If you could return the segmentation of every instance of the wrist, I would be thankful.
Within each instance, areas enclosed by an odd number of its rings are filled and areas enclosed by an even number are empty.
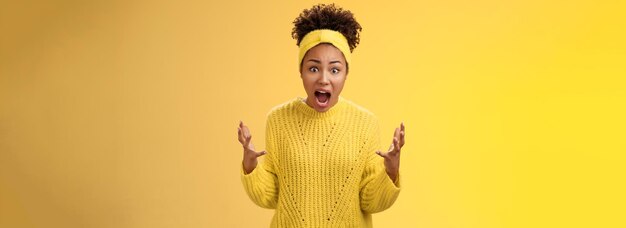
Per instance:
[[[246,174],[248,174],[252,172],[256,167],[258,163],[257,159],[255,158],[252,159],[244,158],[242,162],[243,168]]]
[[[396,182],[397,179],[399,174],[399,169],[386,169],[386,172],[387,174],[393,182]]]

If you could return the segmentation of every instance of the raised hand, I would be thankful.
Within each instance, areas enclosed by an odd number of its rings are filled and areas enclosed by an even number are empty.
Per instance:
[[[246,174],[252,172],[256,167],[258,163],[257,158],[266,154],[266,151],[255,151],[254,147],[251,141],[252,137],[248,128],[241,120],[238,129],[238,141],[242,144],[243,148],[243,162],[242,160],[244,170]]]
[[[376,154],[384,158],[384,163],[388,176],[395,182],[399,173],[400,157],[400,153],[401,149],[405,143],[405,127],[403,123],[401,123],[400,128],[396,128],[394,134],[393,140],[388,152],[384,153],[380,151],[376,151]]]

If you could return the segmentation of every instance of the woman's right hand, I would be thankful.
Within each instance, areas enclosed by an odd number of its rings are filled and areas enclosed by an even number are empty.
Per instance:
[[[256,167],[258,163],[257,158],[266,154],[266,151],[258,151],[260,152],[255,151],[253,144],[251,142],[251,137],[252,137],[248,128],[241,120],[238,129],[238,141],[242,144],[243,148],[243,160],[242,162],[244,170],[246,174],[251,173]]]

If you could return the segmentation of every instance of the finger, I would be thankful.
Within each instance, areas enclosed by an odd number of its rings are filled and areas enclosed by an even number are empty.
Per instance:
[[[394,138],[399,138],[400,136],[400,128],[395,128],[394,134]]]
[[[388,154],[394,151],[396,146],[395,145],[395,138],[393,138],[390,146],[388,151],[387,152]]]
[[[405,143],[405,126],[403,122],[401,122],[401,126],[400,129],[401,127],[400,136],[400,146],[402,147]]]
[[[241,121],[240,120],[239,126],[242,130],[242,131],[246,128],[248,127]]]
[[[393,142],[395,149],[394,147],[393,153],[397,153],[400,152],[401,147],[400,147],[398,139],[394,138]]]
[[[241,120],[240,123],[240,129],[241,133],[242,143],[245,148],[250,148],[251,136],[247,127]]]
[[[245,139],[246,138],[248,141],[251,137],[251,135],[249,129],[246,125],[243,125],[242,128],[243,134]]]
[[[244,139],[245,142],[248,137],[249,139],[248,134],[249,136],[249,131],[246,125],[241,121],[240,120],[239,129],[241,129],[242,139]]]
[[[403,132],[401,132],[401,136],[399,141],[400,141],[399,145],[401,146],[399,147],[403,147],[405,143],[405,133]]]
[[[380,151],[376,151],[376,154],[384,158],[388,157],[387,156],[387,153],[383,153]]]
[[[264,155],[268,153],[265,151],[261,151],[256,153],[256,157],[259,157]]]
[[[238,141],[243,144],[244,140],[243,139],[241,128],[238,128]]]
[[[252,148],[250,147],[251,143],[251,136],[249,135],[244,141],[244,147],[248,148]]]

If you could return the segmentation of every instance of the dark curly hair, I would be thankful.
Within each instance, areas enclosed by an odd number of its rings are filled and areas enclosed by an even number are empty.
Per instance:
[[[362,29],[362,28],[349,10],[345,10],[333,4],[325,5],[327,4],[318,4],[309,9],[305,9],[293,22],[294,26],[292,30],[292,37],[297,40],[297,45],[299,45],[304,36],[313,30],[324,29],[330,29],[341,33],[347,39],[351,53],[360,42],[359,33]]]

